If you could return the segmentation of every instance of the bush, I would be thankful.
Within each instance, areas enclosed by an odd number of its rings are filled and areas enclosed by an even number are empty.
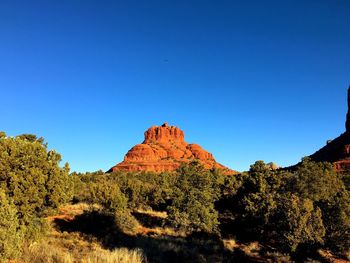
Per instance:
[[[71,199],[71,181],[68,175],[69,168],[67,163],[63,168],[59,167],[61,156],[53,150],[47,151],[47,145],[43,143],[43,138],[37,139],[35,135],[22,135],[14,138],[4,136],[0,138],[0,188],[4,189],[7,196],[11,198],[16,206],[20,225],[29,230],[25,232],[26,237],[33,238],[32,234],[40,231],[35,231],[34,228],[40,230],[41,220],[38,219],[50,213],[54,210],[61,204]]]
[[[95,183],[91,183],[89,186],[90,196],[89,200],[85,200],[87,201],[100,204],[105,208],[108,210],[112,211],[112,212],[120,210],[124,210],[127,206],[127,199],[124,194],[120,191],[119,186],[116,184],[111,184],[110,182],[103,180],[101,180]]]
[[[323,213],[323,217],[324,223],[326,227],[326,240],[328,247],[334,250],[342,252],[348,252],[350,249],[350,193],[345,189],[340,193],[332,200],[322,205]]]
[[[121,231],[125,233],[133,234],[137,232],[136,231],[138,226],[139,225],[137,220],[131,215],[130,211],[125,209],[126,210],[118,210],[114,213],[115,221],[117,228]]]
[[[253,237],[256,239],[262,239],[266,237],[266,232],[268,232],[267,226],[277,206],[277,198],[279,194],[286,191],[286,184],[289,180],[291,174],[283,171],[273,171],[262,161],[257,161],[251,166],[249,171],[239,177],[242,182],[240,187],[237,191],[237,195],[232,198],[232,210],[236,221],[241,228],[243,228],[244,235],[247,237]]]
[[[74,184],[74,202],[91,202],[91,200],[96,198],[93,195],[92,189],[97,187],[101,184],[113,185],[118,186],[123,195],[127,198],[128,202],[127,206],[131,209],[139,208],[143,209],[147,209],[151,207],[156,208],[164,209],[171,195],[174,176],[166,173],[158,174],[147,172],[133,172],[128,173],[120,171],[109,174],[105,174],[99,171],[98,172],[81,174],[72,173]]]
[[[306,244],[309,246],[316,244],[322,244],[325,233],[325,229],[323,224],[321,211],[318,207],[314,207],[313,202],[308,199],[304,199],[293,194],[287,194],[278,198],[278,204],[274,213],[270,220],[270,224],[276,239],[280,247],[286,251],[290,251],[294,252],[300,244]]]
[[[339,176],[335,172],[331,163],[323,162],[315,162],[308,158],[304,158],[298,167],[295,173],[294,178],[292,182],[292,191],[297,192],[299,196],[309,199],[316,202],[321,201],[327,201],[332,199],[338,192],[342,190],[343,184]]]
[[[16,208],[13,203],[9,201],[3,190],[0,189],[0,262],[2,258],[3,259],[16,258],[19,254],[22,241],[22,235],[20,230],[17,216],[17,212]]]
[[[218,213],[215,209],[214,204],[218,197],[214,187],[214,180],[212,172],[207,170],[197,162],[182,165],[177,171],[178,174],[176,178],[174,193],[172,197],[172,203],[168,208],[168,222],[173,226],[191,232],[201,231],[211,233],[218,233]]]
[[[110,175],[108,179],[119,185],[121,190],[126,196],[128,199],[128,206],[132,209],[137,208],[146,209],[150,207],[154,207],[156,208],[164,206],[169,199],[171,195],[174,182],[173,183],[174,175],[166,173],[157,174],[149,172],[142,172],[128,173],[118,172]]]
[[[114,220],[117,228],[121,231],[127,233],[135,233],[138,223],[136,219],[132,216],[128,207],[128,199],[125,194],[121,192],[119,185],[115,182],[115,178],[113,178],[113,175],[109,175],[92,173],[93,174],[78,175],[74,175],[75,181],[77,181],[84,193],[80,193],[75,194],[76,198],[84,202],[95,204],[100,204],[103,208],[103,212],[114,216]]]

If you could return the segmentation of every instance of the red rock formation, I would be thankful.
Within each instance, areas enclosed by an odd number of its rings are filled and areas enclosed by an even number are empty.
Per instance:
[[[348,110],[346,118],[346,131],[334,140],[329,140],[325,146],[310,156],[313,160],[318,161],[324,161],[333,162],[334,166],[337,171],[350,171],[350,86],[348,92]]]
[[[216,162],[212,154],[206,151],[200,146],[196,144],[188,144],[184,139],[184,132],[175,126],[169,126],[166,122],[161,126],[153,126],[144,133],[145,137],[143,142],[131,148],[125,156],[124,161],[111,168],[108,172],[119,171],[117,170],[132,171],[152,171],[157,172],[172,171],[179,167],[182,163],[197,160],[199,160],[207,169],[214,168],[222,169],[224,173],[234,173],[236,172]]]

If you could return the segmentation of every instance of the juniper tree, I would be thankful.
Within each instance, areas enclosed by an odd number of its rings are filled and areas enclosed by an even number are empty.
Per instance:
[[[46,215],[51,211],[55,209],[61,204],[69,200],[71,196],[71,181],[68,173],[70,167],[66,164],[62,169],[59,165],[61,160],[61,156],[53,150],[48,150],[42,139],[36,139],[36,136],[28,136],[8,137],[4,136],[0,138],[0,186],[5,192],[8,197],[12,199],[17,209],[17,214],[19,219],[19,223],[27,228],[26,234],[30,236],[37,231],[34,230],[41,227],[41,218]]]
[[[17,211],[16,207],[13,202],[8,199],[4,191],[0,188],[0,260],[14,258],[20,253],[20,249],[22,241],[22,235],[19,224],[17,216]]]

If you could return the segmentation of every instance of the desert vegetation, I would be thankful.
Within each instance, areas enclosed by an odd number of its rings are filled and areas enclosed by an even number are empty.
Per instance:
[[[249,171],[233,175],[222,175],[218,169],[207,170],[197,161],[184,164],[174,172],[153,173],[149,172],[121,172],[105,173],[101,171],[86,173],[70,173],[68,164],[60,166],[61,156],[49,148],[43,139],[29,134],[11,137],[1,132],[0,145],[0,261],[23,262],[282,262],[305,261],[322,262],[348,258],[350,249],[350,195],[349,174],[335,172],[331,163],[317,162],[305,157],[295,168],[279,169],[262,161],[252,164]]]

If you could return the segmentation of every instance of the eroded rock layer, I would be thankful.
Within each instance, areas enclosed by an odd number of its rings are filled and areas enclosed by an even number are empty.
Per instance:
[[[175,126],[169,126],[166,122],[161,126],[153,126],[144,133],[145,137],[144,141],[140,144],[136,145],[129,150],[125,156],[123,161],[110,169],[109,172],[121,170],[128,171],[152,171],[157,172],[172,171],[178,168],[182,163],[197,160],[203,164],[207,169],[216,168],[221,169],[225,173],[234,173],[236,172],[216,162],[212,154],[203,149],[200,145],[187,143],[184,139],[184,132]]]

